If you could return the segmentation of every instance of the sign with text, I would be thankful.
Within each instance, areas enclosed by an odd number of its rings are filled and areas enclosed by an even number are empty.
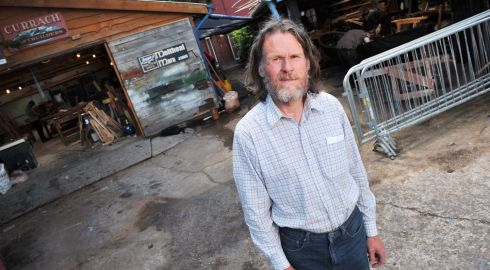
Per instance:
[[[144,73],[167,66],[171,64],[179,62],[189,58],[188,52],[184,43],[164,49],[154,52],[150,54],[139,57],[138,58],[139,63]]]
[[[5,41],[11,45],[9,47],[14,50],[20,48],[33,46],[41,44],[68,36],[68,29],[60,12],[56,12],[31,19],[0,26],[0,31]]]

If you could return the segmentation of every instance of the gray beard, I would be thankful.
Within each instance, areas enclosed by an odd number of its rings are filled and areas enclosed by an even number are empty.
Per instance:
[[[265,76],[263,79],[263,83],[264,83],[268,91],[268,92],[274,100],[277,100],[284,103],[288,103],[292,101],[295,101],[301,99],[306,93],[307,89],[305,86],[304,88],[300,87],[297,88],[292,91],[289,91],[282,89],[270,82],[269,76]]]

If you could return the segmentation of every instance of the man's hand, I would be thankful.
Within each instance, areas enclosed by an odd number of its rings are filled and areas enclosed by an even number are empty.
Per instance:
[[[283,270],[295,270],[291,265],[287,268]]]
[[[384,246],[379,235],[377,236],[371,237],[367,237],[367,246],[368,250],[369,260],[373,268],[379,267],[385,263],[385,251]]]

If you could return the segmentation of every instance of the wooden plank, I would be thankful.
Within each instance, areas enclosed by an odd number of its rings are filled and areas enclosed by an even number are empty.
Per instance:
[[[417,85],[421,85],[426,87],[433,88],[434,86],[434,81],[432,78],[422,75],[414,73],[410,71],[402,70],[395,68],[384,68],[385,71],[389,76],[412,83]]]
[[[117,38],[112,35],[117,33],[118,38],[120,36],[135,33],[139,33],[147,28],[151,29],[159,25],[163,25],[176,19],[180,19],[179,17],[171,18],[167,21],[162,21],[161,18],[147,18],[143,17],[136,20],[131,20],[124,23],[127,25],[131,25],[131,29],[126,26],[120,29],[118,24],[114,24],[108,22],[100,25],[93,25],[89,27],[85,27],[83,30],[83,34],[79,34],[84,37],[96,40],[100,36],[107,37],[106,41],[110,41]],[[74,35],[78,34],[79,29],[73,31]]]
[[[116,42],[110,43],[112,44],[111,49],[113,51],[115,61],[123,79],[139,77],[143,74],[138,62],[138,57],[149,54],[164,48],[170,44],[177,44],[182,43],[189,44],[187,48],[190,58],[200,58],[199,50],[195,42],[195,37],[186,33],[190,27],[189,21],[186,19],[172,23],[175,25],[175,35],[169,35],[160,28],[151,30],[122,38]],[[134,50],[133,48],[138,48],[138,50]]]
[[[418,17],[414,17],[406,18],[396,19],[391,22],[397,24],[399,23],[402,24],[409,24],[418,23],[428,18],[428,16],[420,16]]]
[[[121,126],[115,120],[110,117],[103,111],[99,109],[90,101],[83,109],[90,117],[89,121],[92,127],[96,132],[103,144],[109,144],[113,142],[116,138],[120,137],[121,133]]]
[[[134,109],[134,107],[128,93],[127,89],[118,69],[116,67],[114,70],[123,90],[123,92],[128,103],[129,104],[126,104],[129,108],[131,112],[131,117],[127,117],[132,119],[136,126],[138,136],[139,135],[143,135],[144,133],[143,129]],[[104,43],[104,46],[114,66],[116,65],[113,55],[109,47],[108,43]]]
[[[405,18],[393,20],[391,22],[396,24],[397,30],[395,31],[399,32],[402,30],[402,26],[408,24],[410,24],[412,29],[413,28],[420,24],[420,23],[428,18],[428,16],[422,16],[418,17]]]
[[[128,16],[119,16],[109,20],[94,21],[90,24],[81,25],[77,24],[70,27],[70,33],[73,35],[81,34],[79,35],[86,34],[92,32],[99,32],[102,30],[107,29],[111,30],[120,26],[131,26],[132,28],[157,22],[161,20],[161,16],[150,16],[144,13],[137,13],[133,14],[129,14]],[[152,22],[144,23],[138,22],[138,20],[141,21],[146,19]]]
[[[335,3],[329,5],[329,6],[327,7],[332,8],[336,6],[341,5],[352,1],[350,0],[343,0],[339,1]]]
[[[174,29],[173,35],[168,35],[168,33],[163,32],[161,27],[152,29],[144,32],[137,33],[121,38],[116,41],[112,42],[113,48],[110,49],[117,53],[118,58],[121,54],[126,52],[126,54],[122,54],[126,57],[128,52],[133,50],[129,50],[129,46],[135,45],[141,47],[148,43],[148,41],[144,42],[144,38],[154,39],[150,41],[157,41],[166,42],[173,41],[176,37],[174,36],[180,36],[176,38],[180,38],[188,31],[190,26],[190,22],[188,18],[171,21]],[[166,40],[161,41],[162,38]]]
[[[190,57],[200,57],[199,48],[193,42],[195,39],[193,35],[187,35],[185,29],[189,29],[190,25],[186,19],[181,21],[175,22],[176,24],[175,35],[170,35],[157,29],[150,30],[143,33],[139,33],[134,35],[128,36],[122,39],[118,43],[113,46],[114,53],[116,54],[115,59],[118,64],[118,69],[123,73],[130,72],[131,68],[127,69],[125,67],[127,66],[134,67],[138,57],[152,53],[157,50],[162,49],[168,46],[168,44],[188,43],[191,45],[187,47]],[[138,50],[130,49],[137,46]],[[139,67],[136,72],[140,71]]]
[[[144,16],[146,13],[123,12],[107,11],[103,13],[99,11],[94,11],[84,10],[80,12],[72,11],[68,12],[64,12],[63,15],[67,25],[70,29],[70,30],[78,27],[82,27],[96,23],[104,22],[114,20],[120,18],[127,17],[131,17],[137,14],[141,14]]]
[[[135,21],[129,21],[122,25],[114,25],[106,24],[105,28],[95,29],[90,29],[93,31],[83,33],[83,37],[92,40],[97,41],[95,40],[105,39],[106,41],[110,41],[121,38],[125,36],[137,33],[142,32],[162,26],[167,24],[171,22],[183,18],[181,17],[167,16],[163,17],[163,15],[161,19],[149,20],[145,20],[145,18],[142,18]],[[76,33],[76,31],[73,32]]]
[[[349,10],[355,9],[359,9],[360,7],[367,6],[371,5],[371,1],[367,1],[359,4],[351,5],[345,7],[334,9],[333,8],[332,13],[342,13]]]
[[[150,11],[155,12],[202,14],[207,14],[208,10],[206,4],[194,3],[173,2],[167,1],[163,2],[157,1],[142,1],[120,0],[86,0],[82,1],[76,0],[65,0],[61,1],[57,0],[0,0],[0,6],[11,7],[31,7],[54,8],[81,9],[110,10]]]

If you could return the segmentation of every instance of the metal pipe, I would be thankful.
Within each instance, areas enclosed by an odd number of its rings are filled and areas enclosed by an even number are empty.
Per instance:
[[[280,20],[281,18],[281,17],[278,12],[274,2],[271,0],[263,0],[267,5],[272,14],[272,15],[276,20]]]
[[[198,23],[195,28],[193,32],[200,52],[201,57],[206,57],[204,54],[204,49],[203,51],[202,45],[200,41],[198,32],[200,28],[204,23],[210,16],[212,11],[212,4],[207,4],[208,12]],[[210,68],[207,62],[208,61],[202,61],[205,67],[208,81],[210,81],[213,88],[217,96],[222,96],[222,95],[221,91],[219,91],[214,83],[214,81],[212,78]]]

